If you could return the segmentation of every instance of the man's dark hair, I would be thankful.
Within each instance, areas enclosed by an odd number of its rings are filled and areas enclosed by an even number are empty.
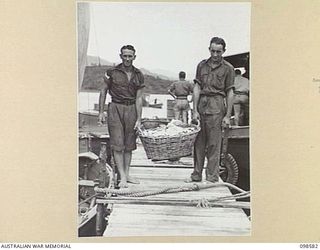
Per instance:
[[[226,44],[224,40],[224,39],[217,37],[213,37],[210,42],[210,46],[212,43],[219,44],[221,44],[223,46],[223,50],[227,49],[226,48]]]
[[[134,51],[134,54],[136,52],[134,46],[130,45],[125,45],[121,47],[120,52],[121,54],[123,50],[126,49]]]
[[[182,71],[180,72],[179,73],[179,78],[185,79],[186,75],[186,73]]]
[[[237,75],[241,75],[241,70],[237,69],[235,71],[236,76]]]

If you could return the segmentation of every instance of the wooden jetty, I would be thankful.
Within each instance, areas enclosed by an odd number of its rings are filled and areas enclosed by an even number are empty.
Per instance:
[[[231,195],[230,189],[224,186],[217,187],[196,191],[154,195],[140,198],[117,197],[113,199],[113,197],[103,198],[107,205],[108,211],[108,225],[103,233],[104,226],[98,235],[102,235],[106,237],[151,236],[249,236],[251,231],[251,223],[247,216],[241,208],[236,206],[212,207],[207,208],[197,207],[196,204],[204,200],[213,200],[217,198]],[[128,190],[158,190],[163,187],[185,185],[184,180],[189,177],[192,171],[193,161],[192,157],[184,157],[175,162],[165,161],[155,162],[147,159],[142,144],[138,143],[138,149],[133,151],[132,164],[130,171],[131,175],[140,180],[140,185],[129,184]],[[91,151],[98,156],[102,143],[108,144],[109,137],[106,133],[107,128],[105,126],[99,127],[94,127],[87,124],[78,130],[88,136],[83,137],[79,137],[79,153]],[[97,214],[99,209],[93,209]],[[241,205],[241,201],[236,203]],[[107,162],[110,157],[108,154]],[[234,200],[229,203],[235,203]]]
[[[219,197],[231,195],[230,190],[224,186],[212,188],[197,191],[163,194],[139,198],[141,204],[126,204],[122,201],[119,202],[113,201],[112,210],[108,220],[108,225],[103,235],[106,237],[147,236],[250,236],[251,222],[241,208],[212,207],[208,208],[197,207],[195,204],[202,199],[210,200]],[[140,185],[129,184],[129,190],[158,190],[163,187],[170,186],[185,185],[184,180],[189,177],[192,171],[192,165],[184,165],[184,166],[162,163],[157,164],[147,159],[140,144],[133,156],[133,165],[130,169],[131,175],[140,180]],[[145,161],[145,166],[140,163]]]

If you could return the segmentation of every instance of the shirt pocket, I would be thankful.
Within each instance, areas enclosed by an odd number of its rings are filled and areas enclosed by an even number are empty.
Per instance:
[[[121,86],[122,87],[127,85],[128,80],[127,79],[127,75],[126,77],[125,73],[117,72],[113,75],[113,81],[117,86]]]
[[[225,76],[225,72],[217,72],[216,75],[216,85],[215,87],[221,90],[224,89]]]
[[[203,87],[208,85],[208,81],[209,75],[208,73],[204,73],[202,74],[201,75],[200,79],[201,83],[201,87],[200,85],[201,89],[205,88]]]
[[[135,75],[131,80],[129,83],[129,88],[132,90],[136,90],[134,91],[138,90],[141,85],[141,84],[137,75]]]

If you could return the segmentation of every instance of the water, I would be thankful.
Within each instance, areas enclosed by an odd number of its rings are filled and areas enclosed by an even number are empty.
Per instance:
[[[142,118],[156,118],[154,117],[162,118],[166,118],[167,116],[167,100],[173,100],[173,98],[169,95],[151,94],[149,97],[149,102],[154,104],[154,100],[157,99],[157,103],[163,103],[162,108],[143,107],[142,112]],[[99,102],[99,93],[97,92],[80,92],[78,102],[79,100],[78,106],[78,110],[80,111],[84,111],[93,110],[94,108],[94,104],[98,104]],[[108,103],[112,100],[109,94],[107,94],[106,103]]]

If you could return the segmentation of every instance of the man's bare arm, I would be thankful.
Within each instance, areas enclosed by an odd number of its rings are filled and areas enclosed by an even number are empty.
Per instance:
[[[98,124],[101,124],[105,122],[104,108],[105,104],[106,96],[108,90],[108,86],[109,85],[105,84],[100,91],[99,100],[99,111]]]
[[[140,127],[141,123],[142,109],[143,97],[142,99],[143,93],[143,88],[141,88],[137,90],[136,102],[135,106],[136,105],[137,118],[137,122],[136,123],[135,128]]]
[[[230,88],[227,92],[226,102],[227,110],[225,117],[223,118],[222,125],[224,127],[229,127],[230,125],[230,119],[233,106],[233,102],[234,96],[233,88]]]
[[[233,105],[234,97],[234,93],[233,88],[230,88],[227,93],[227,97],[226,102],[227,107],[226,107],[227,109],[226,116],[230,117],[231,115]]]
[[[193,101],[193,117],[194,119],[198,119],[200,118],[199,116],[198,109],[198,105],[200,94],[200,87],[198,83],[196,83],[194,84],[193,93],[193,97],[192,95]]]

